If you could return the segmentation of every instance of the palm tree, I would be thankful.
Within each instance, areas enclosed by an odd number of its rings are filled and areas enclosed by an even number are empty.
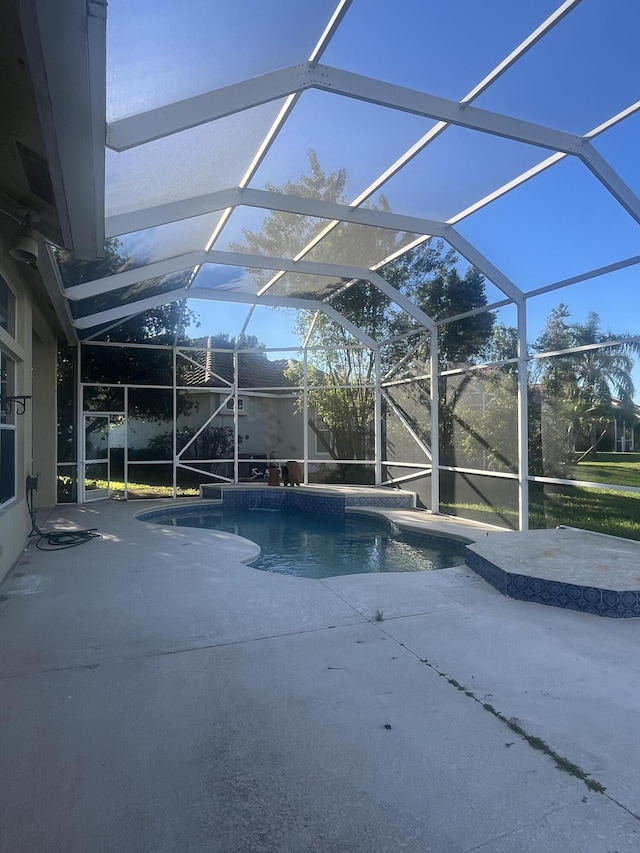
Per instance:
[[[633,355],[640,354],[640,342],[629,335],[617,335],[608,330],[601,331],[599,314],[590,312],[585,323],[571,325],[573,346],[595,346],[596,348],[575,353],[572,359],[575,373],[575,395],[578,406],[576,411],[580,424],[590,435],[590,446],[587,453],[595,453],[599,442],[605,434],[607,425],[619,415],[633,417],[635,388],[631,375],[634,365]],[[597,345],[614,341],[604,346]]]
[[[608,424],[621,415],[634,418],[634,397],[635,389],[631,374],[634,364],[634,355],[640,354],[640,341],[627,334],[617,334],[600,328],[600,315],[590,312],[585,323],[566,323],[569,313],[565,305],[561,305],[551,312],[545,328],[533,347],[539,352],[588,347],[540,362],[540,384],[546,395],[556,401],[558,420],[563,419],[567,426],[567,436],[572,447],[578,434],[589,437],[589,448],[585,454],[595,454],[598,445],[606,433]]]

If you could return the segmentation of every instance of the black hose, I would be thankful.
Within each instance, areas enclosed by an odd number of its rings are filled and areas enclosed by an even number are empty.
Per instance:
[[[43,532],[37,526],[35,513],[33,507],[33,489],[27,489],[27,506],[32,525],[31,531],[28,538],[39,536],[35,546],[40,550],[46,551],[61,550],[77,546],[96,538],[102,538],[101,534],[97,533],[95,528],[82,530],[66,531],[55,531]]]

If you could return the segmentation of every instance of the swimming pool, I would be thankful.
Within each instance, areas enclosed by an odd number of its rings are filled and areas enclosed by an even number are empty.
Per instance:
[[[315,579],[362,573],[428,571],[464,564],[465,544],[457,540],[400,530],[382,518],[350,515],[331,516],[300,512],[283,512],[268,509],[240,510],[209,507],[205,509],[181,510],[178,514],[170,509],[163,516],[155,512],[148,520],[165,525],[222,530],[251,540],[261,547],[261,555],[251,566],[260,570]]]

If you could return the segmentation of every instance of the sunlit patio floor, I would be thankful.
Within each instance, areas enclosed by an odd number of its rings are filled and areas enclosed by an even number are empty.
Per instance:
[[[247,546],[213,532],[138,522],[133,515],[158,503],[103,501],[83,507],[58,507],[46,521],[46,528],[97,528],[103,537],[69,550],[45,553],[32,542],[0,590],[2,853],[294,853],[473,852],[618,853],[640,850],[640,777],[637,758],[640,740],[640,620],[607,618],[506,598],[466,566],[426,573],[354,575],[320,581],[268,574],[246,566]],[[535,559],[530,538],[522,537],[518,553],[522,563]]]

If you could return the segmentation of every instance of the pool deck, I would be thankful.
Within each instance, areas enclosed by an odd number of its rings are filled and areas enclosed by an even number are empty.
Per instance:
[[[459,538],[468,545],[466,565],[506,596],[539,604],[570,609],[610,618],[640,618],[640,542],[569,528],[521,532],[507,531],[457,518],[433,515],[415,510],[389,510],[363,507],[346,510],[351,512],[382,516],[402,528]]]
[[[103,537],[71,550],[44,553],[32,542],[0,590],[0,616],[2,853],[301,853],[428,853],[609,853],[640,849],[640,779],[636,759],[640,737],[640,619],[609,619],[505,597],[466,566],[426,573],[345,576],[319,581],[263,573],[240,562],[248,554],[208,532],[137,522],[134,514],[159,503],[104,501],[82,507],[57,507],[45,521],[48,529],[98,528]],[[538,558],[533,544],[523,537],[513,551],[522,566]],[[514,534],[475,530],[498,549]],[[593,557],[590,535],[571,531]]]

